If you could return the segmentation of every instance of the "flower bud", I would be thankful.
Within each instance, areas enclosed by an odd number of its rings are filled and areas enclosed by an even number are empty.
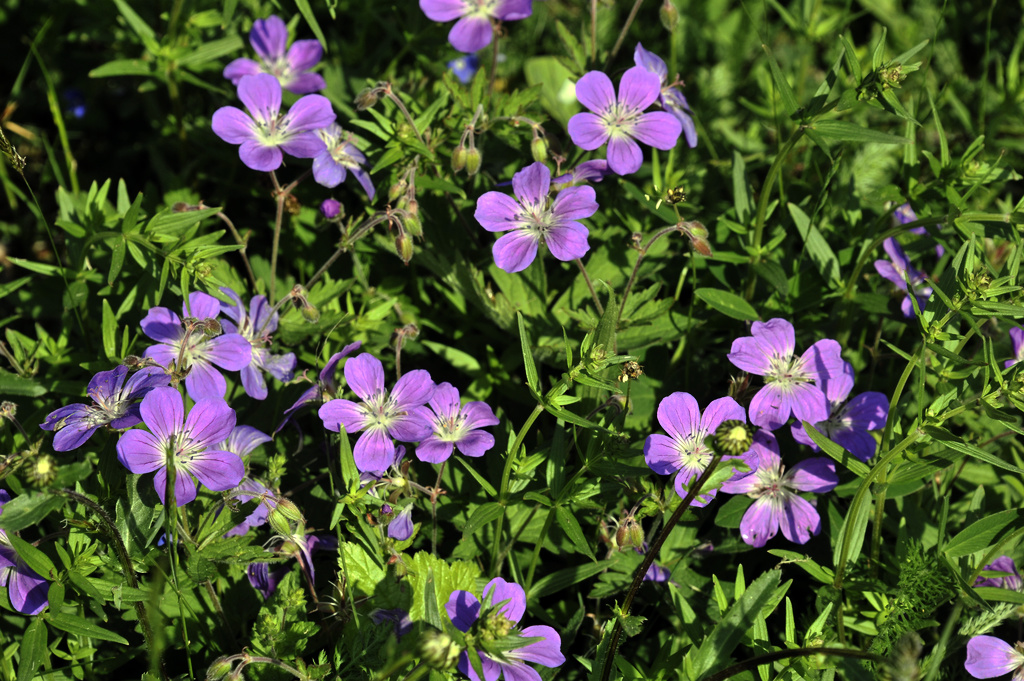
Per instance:
[[[421,639],[419,653],[424,663],[429,667],[440,670],[445,670],[454,668],[462,651],[459,645],[447,634],[437,631],[429,631]]]
[[[395,239],[395,246],[397,254],[402,260],[405,265],[408,265],[413,256],[413,246],[412,241],[408,235],[404,233],[399,233]]]
[[[468,176],[473,176],[479,172],[482,162],[482,156],[479,150],[474,147],[466,150],[465,167]]]
[[[408,187],[408,183],[404,177],[389,188],[388,197],[389,202],[395,202],[406,193]]]
[[[542,163],[546,162],[548,155],[548,151],[549,145],[546,139],[542,136],[535,136],[531,143],[531,153],[534,161]]]
[[[460,143],[453,152],[451,158],[451,167],[453,172],[457,173],[461,171],[466,167],[467,155],[467,151],[464,146]]]
[[[616,542],[619,548],[623,549],[639,547],[643,545],[645,537],[642,527],[635,520],[632,516],[628,516],[619,526],[615,536]]]
[[[215,318],[207,318],[202,320],[201,325],[204,335],[208,337],[212,337],[220,335],[223,331],[221,324]]]
[[[659,12],[659,17],[664,28],[671,33],[674,31],[678,23],[679,13],[672,0],[664,0]]]
[[[712,439],[714,448],[724,455],[739,455],[749,450],[753,439],[753,432],[751,427],[743,421],[735,420],[726,420],[720,424],[714,433]]]
[[[321,214],[328,220],[333,220],[342,215],[342,204],[334,198],[328,198],[321,203],[320,210]]]
[[[208,669],[206,676],[206,681],[220,681],[227,678],[231,674],[233,667],[233,663],[228,657],[221,657],[214,661]]]
[[[357,110],[362,111],[374,107],[380,99],[376,88],[370,88],[368,87],[359,93],[355,99],[355,103]]]

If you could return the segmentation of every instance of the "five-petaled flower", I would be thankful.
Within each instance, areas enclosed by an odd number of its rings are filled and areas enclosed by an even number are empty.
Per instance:
[[[84,444],[98,428],[107,425],[116,430],[127,429],[141,422],[138,401],[151,389],[169,385],[170,378],[161,367],[145,367],[126,379],[129,367],[122,365],[112,370],[97,373],[88,383],[87,394],[93,401],[93,405],[75,404],[62,407],[49,414],[40,426],[43,430],[54,431],[53,450],[60,452],[73,450]]]
[[[389,395],[385,387],[384,369],[379,359],[365,352],[346,361],[344,371],[347,384],[363,402],[358,403],[345,399],[331,399],[320,408],[319,415],[327,429],[338,432],[343,425],[347,433],[363,431],[352,451],[358,471],[385,471],[395,461],[396,451],[393,439],[403,442],[418,442],[431,435],[430,412],[424,405],[432,398],[435,386],[426,370],[415,370],[404,374],[397,382]]]
[[[662,475],[676,474],[673,487],[681,498],[686,498],[689,483],[703,472],[712,458],[713,452],[705,441],[724,421],[733,420],[746,421],[746,415],[742,406],[730,397],[719,398],[711,402],[702,414],[696,399],[690,393],[674,392],[659,402],[657,413],[658,422],[669,435],[653,434],[647,437],[644,446],[645,462],[655,472]],[[711,489],[696,496],[690,504],[695,507],[704,507],[716,496],[716,490]]]
[[[637,141],[662,150],[669,150],[675,147],[682,130],[682,123],[673,115],[665,111],[643,113],[661,94],[661,78],[642,67],[636,65],[624,73],[619,84],[618,97],[609,77],[601,71],[592,71],[582,76],[576,84],[576,97],[590,112],[577,113],[568,121],[568,130],[573,143],[585,150],[592,151],[608,143],[607,158],[609,168],[620,176],[636,172],[642,164],[643,156]]]
[[[792,324],[777,317],[766,322],[754,322],[751,330],[752,336],[734,339],[728,358],[731,363],[747,373],[764,376],[766,383],[753,398],[749,406],[750,422],[759,427],[774,430],[784,425],[792,413],[799,420],[815,423],[827,420],[830,414],[829,402],[819,386],[825,377],[837,375],[844,370],[839,345],[835,340],[821,339],[799,357],[795,356],[795,332]]]
[[[642,44],[638,43],[634,52],[634,61],[636,66],[642,67],[658,76],[661,84],[661,88],[658,100],[663,109],[675,116],[681,122],[683,133],[690,148],[695,148],[697,144],[697,134],[688,103],[682,92],[676,87],[668,82],[668,69],[666,63],[657,55],[643,48]]]
[[[277,329],[279,320],[278,313],[272,309],[264,295],[256,295],[250,302],[248,313],[241,299],[234,291],[226,287],[221,287],[220,291],[233,300],[233,304],[221,303],[221,311],[235,322],[222,322],[225,333],[238,333],[251,344],[251,362],[241,370],[241,378],[246,394],[255,399],[264,400],[268,393],[263,371],[283,382],[291,381],[296,364],[295,354],[272,355],[267,348],[270,344],[272,335]]]
[[[585,255],[589,249],[587,228],[576,220],[592,217],[598,208],[594,189],[588,186],[570,187],[559,191],[552,202],[549,198],[551,179],[550,170],[542,163],[536,162],[514,174],[512,182],[515,199],[500,192],[486,192],[478,201],[474,217],[486,230],[492,232],[509,232],[497,240],[492,249],[496,265],[503,270],[512,273],[521,271],[530,265],[536,257],[539,243],[544,243],[556,259],[569,262]]]
[[[239,157],[246,166],[256,171],[274,171],[282,165],[284,152],[299,158],[314,158],[323,151],[324,143],[313,131],[327,126],[335,121],[336,116],[328,99],[320,95],[312,94],[304,96],[293,104],[287,114],[281,115],[282,95],[281,85],[273,75],[262,74],[242,76],[238,84],[238,94],[249,114],[233,106],[220,107],[213,115],[211,125],[214,132],[227,143],[240,145]]]
[[[968,642],[965,669],[970,675],[978,679],[994,678],[1013,672],[1013,681],[1020,681],[1024,675],[1024,643],[1018,642],[1014,647],[999,638],[985,635],[972,637]]]
[[[759,548],[776,535],[781,526],[784,537],[796,543],[804,544],[820,532],[820,516],[812,504],[796,494],[796,491],[822,493],[832,490],[839,483],[834,462],[823,456],[802,461],[787,471],[782,465],[777,443],[772,433],[762,430],[755,434],[751,452],[757,456],[757,468],[752,472],[727,482],[722,487],[723,492],[731,494],[746,494],[756,500],[745,512],[740,525],[741,537],[747,544]]]
[[[433,412],[430,419],[434,431],[416,447],[416,456],[422,461],[433,463],[440,463],[448,459],[456,447],[463,454],[470,457],[479,457],[495,445],[494,435],[478,429],[499,424],[490,406],[483,402],[475,401],[460,406],[460,396],[458,390],[449,383],[445,382],[437,385],[429,404]]]
[[[1009,334],[1011,341],[1011,345],[1013,354],[1013,358],[1004,362],[1004,368],[1008,368],[1020,362],[1024,361],[1024,328],[1018,327],[1014,327],[1009,330]]]
[[[8,597],[15,610],[27,615],[36,615],[48,605],[48,582],[25,564],[12,547],[5,531],[0,528],[0,586],[8,587]],[[0,490],[0,514],[2,514],[4,505],[12,499],[6,490]]]
[[[285,22],[274,14],[266,19],[255,20],[249,36],[251,44],[259,57],[260,63],[247,58],[235,59],[224,68],[223,76],[237,86],[243,76],[263,73],[273,75],[283,88],[297,94],[313,93],[324,89],[326,84],[322,76],[308,71],[321,60],[323,49],[319,41],[310,39],[296,41],[287,49],[288,30]]]
[[[909,295],[911,291],[916,299],[918,309],[923,310],[932,294],[932,288],[926,284],[927,276],[912,266],[908,258],[899,244],[894,238],[890,237],[883,242],[883,248],[890,257],[890,261],[882,260],[875,260],[874,265],[876,270],[881,276],[894,284],[901,293],[901,311],[906,318],[914,317],[914,306]]]
[[[464,84],[471,82],[480,66],[480,59],[474,54],[465,54],[446,63],[459,81]]]
[[[201,328],[187,328],[176,314],[164,307],[153,307],[141,322],[142,329],[146,336],[160,343],[145,349],[145,356],[168,368],[174,367],[179,371],[188,370],[185,382],[188,393],[194,400],[209,397],[223,398],[227,389],[226,381],[214,365],[230,371],[241,371],[249,366],[252,358],[252,349],[249,341],[237,333],[228,333],[211,338],[207,336]],[[195,319],[215,319],[221,312],[221,302],[207,293],[194,292],[189,295],[189,305],[183,308],[183,316]]]
[[[446,610],[454,626],[464,633],[471,631],[479,645],[477,650],[485,679],[480,678],[469,661],[468,652],[463,651],[459,657],[458,669],[473,681],[496,681],[502,673],[506,681],[539,681],[540,677],[526,662],[534,662],[550,668],[558,667],[566,661],[560,649],[561,642],[558,634],[551,626],[535,625],[519,629],[518,624],[526,609],[525,590],[519,585],[495,577],[483,589],[484,605],[469,591],[457,590],[452,592],[446,605]],[[539,638],[520,647],[506,647],[515,643],[514,638]],[[493,651],[486,650],[491,641],[500,645]]]
[[[348,172],[352,173],[372,201],[375,195],[375,189],[369,175],[361,166],[366,163],[366,156],[350,142],[352,136],[345,132],[335,123],[315,131],[326,147],[316,155],[313,162],[313,173],[315,181],[321,185],[330,188],[336,187],[345,180]]]
[[[532,14],[532,0],[419,0],[420,8],[429,19],[440,23],[459,19],[450,31],[448,38],[453,47],[462,52],[471,53],[490,45],[493,35],[492,20],[508,21],[525,19]]]
[[[245,471],[241,458],[234,453],[213,448],[229,437],[235,426],[236,414],[222,398],[199,398],[186,417],[182,397],[175,388],[154,388],[142,399],[141,416],[149,431],[131,430],[123,434],[116,446],[119,461],[134,474],[155,472],[154,487],[162,503],[166,503],[165,494],[167,485],[168,463],[172,462],[175,469],[174,499],[178,507],[195,500],[197,492],[194,476],[206,487],[217,492],[235,488],[243,479]]]
[[[275,430],[275,433],[279,432],[292,418],[295,413],[307,405],[318,404],[322,403],[325,399],[332,399],[338,395],[338,386],[335,378],[337,366],[340,361],[361,347],[361,341],[355,341],[330,357],[323,369],[319,372],[318,381],[311,387],[304,391],[297,401],[283,413],[285,418]]]

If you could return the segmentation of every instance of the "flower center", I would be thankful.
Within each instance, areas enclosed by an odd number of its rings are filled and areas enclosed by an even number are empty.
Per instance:
[[[548,206],[546,201],[536,203],[521,201],[522,210],[517,215],[518,220],[524,224],[526,229],[531,233],[542,239],[547,236],[554,224],[554,216],[552,211]]]
[[[782,502],[791,494],[784,482],[784,467],[781,463],[757,469],[754,474],[758,476],[759,484],[747,494],[753,498],[767,497],[774,502]]]
[[[640,113],[636,108],[616,102],[611,108],[601,114],[601,119],[610,135],[615,136],[631,136]]]
[[[451,442],[456,442],[462,439],[465,433],[465,428],[466,416],[460,412],[452,417],[448,417],[437,415],[433,419],[435,435],[442,441]]]
[[[500,0],[463,0],[465,8],[464,16],[487,18],[495,17]]]
[[[804,359],[791,355],[784,357],[774,355],[769,359],[770,367],[764,376],[766,383],[776,382],[786,386],[791,386],[799,383],[810,382],[812,378],[805,368]]]
[[[380,391],[372,396],[360,405],[364,415],[364,426],[366,430],[387,429],[397,416],[402,416],[406,412],[398,412],[396,401],[384,391]]]
[[[675,446],[679,454],[680,468],[685,469],[703,471],[712,458],[711,450],[705,444],[705,439],[707,435],[701,428],[685,437],[675,437]]]

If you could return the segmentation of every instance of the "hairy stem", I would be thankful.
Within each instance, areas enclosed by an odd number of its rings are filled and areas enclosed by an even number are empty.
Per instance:
[[[576,258],[574,261],[582,274],[594,302],[599,315],[603,315],[604,311],[603,307],[596,293],[595,289],[584,265],[580,259]]]

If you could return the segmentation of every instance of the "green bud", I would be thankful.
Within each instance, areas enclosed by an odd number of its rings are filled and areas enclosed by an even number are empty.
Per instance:
[[[645,536],[642,527],[635,520],[632,516],[628,516],[620,525],[616,533],[616,542],[619,548],[624,549],[638,547],[642,546]]]
[[[388,196],[390,202],[396,202],[401,196],[405,194],[408,184],[404,178],[403,178],[389,188]]]
[[[380,98],[375,88],[366,88],[357,95],[355,102],[357,110],[362,111],[374,107]]]
[[[397,254],[402,260],[405,265],[408,265],[413,256],[413,246],[412,241],[406,233],[399,233],[395,239],[395,246]]]
[[[674,32],[679,20],[679,14],[677,9],[671,0],[664,0],[659,12],[659,17],[664,28],[671,33]]]
[[[475,148],[471,148],[466,150],[465,168],[468,176],[473,176],[479,172],[482,162],[482,156],[479,150]]]
[[[446,670],[454,668],[462,651],[459,645],[447,634],[437,631],[429,631],[422,637],[419,648],[420,655],[424,663],[429,667],[440,670]]]
[[[404,226],[411,235],[418,238],[422,238],[423,232],[422,224],[418,216],[414,215],[409,215],[404,221]]]
[[[220,681],[226,678],[231,674],[233,667],[232,661],[226,657],[221,657],[214,661],[208,669],[206,676],[206,681]]]
[[[545,137],[537,136],[531,141],[531,153],[534,161],[542,163],[547,162],[549,145]]]
[[[315,323],[319,321],[320,317],[320,312],[314,305],[307,303],[300,308],[300,312],[304,319],[309,323]]]
[[[451,167],[454,173],[460,172],[466,167],[467,157],[467,150],[461,144],[452,152],[451,163]]]
[[[752,428],[743,421],[735,420],[726,420],[720,424],[714,433],[712,439],[714,448],[724,455],[739,455],[749,450],[752,443],[753,435]]]

